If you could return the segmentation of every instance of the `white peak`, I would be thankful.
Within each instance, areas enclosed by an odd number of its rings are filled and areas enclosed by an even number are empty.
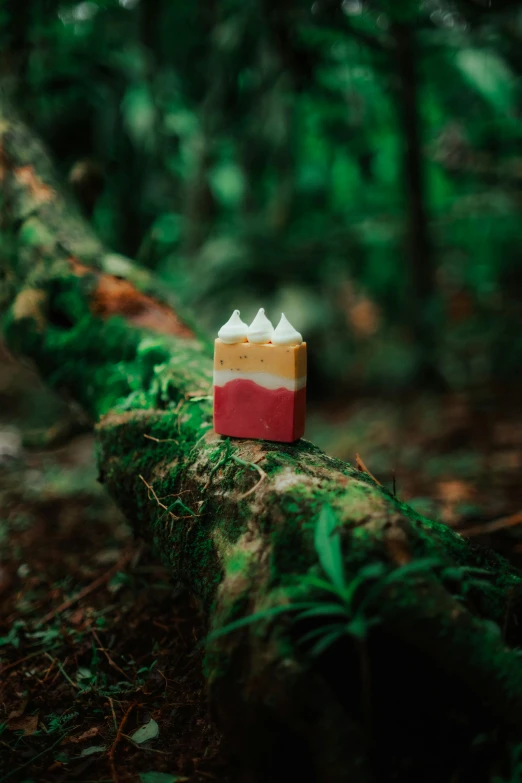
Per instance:
[[[240,310],[234,310],[230,318],[221,328],[218,333],[218,337],[225,343],[230,344],[246,342],[246,338],[248,326],[240,319]]]
[[[248,328],[247,333],[247,338],[250,343],[263,344],[271,342],[274,330],[270,320],[266,317],[264,309],[260,308],[256,316]]]
[[[296,345],[300,345],[303,341],[301,334],[295,330],[283,313],[280,320],[280,321],[273,333],[272,341],[274,345],[286,345],[291,346]]]

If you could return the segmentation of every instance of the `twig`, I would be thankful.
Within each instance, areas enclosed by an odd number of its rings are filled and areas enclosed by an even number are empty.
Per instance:
[[[61,673],[64,677],[70,684],[73,687],[78,690],[80,690],[80,688],[70,677],[66,672],[63,666],[59,660],[52,657],[49,653],[45,652],[45,656],[49,658],[53,663],[55,663]]]
[[[175,439],[159,439],[150,435],[146,434],[144,434],[144,438],[153,441],[157,443],[164,443],[171,442],[176,444],[179,445],[179,441]]]
[[[511,515],[506,516],[488,523],[478,525],[458,531],[462,536],[470,536],[479,535],[496,531],[515,526],[522,523],[522,510]]]
[[[33,763],[39,758],[47,753],[51,751],[56,747],[67,737],[67,733],[61,736],[57,741],[48,748],[45,749],[35,756],[31,756],[28,760],[18,767],[12,770],[7,773],[0,779],[0,783],[2,783],[13,775],[17,773],[28,765]]]
[[[131,678],[114,662],[108,653],[107,648],[103,647],[100,639],[97,632],[94,628],[91,628],[91,631],[99,645],[100,645],[98,649],[103,652],[108,661],[109,665],[119,672],[122,676],[130,682],[132,682]]]
[[[31,653],[24,657],[5,666],[0,669],[0,675],[4,675],[6,671],[15,667],[31,658],[35,657],[39,655],[43,654],[44,650],[39,650]]]
[[[74,596],[60,604],[57,608],[48,613],[37,625],[37,627],[45,624],[58,615],[70,608],[76,603],[99,588],[131,560],[134,554],[133,549],[124,553],[115,565],[105,573],[84,588]]]
[[[356,466],[358,471],[364,472],[370,476],[379,486],[382,486],[381,482],[369,471],[364,462],[358,453],[356,455]]]
[[[232,454],[232,459],[239,464],[243,466],[253,468],[259,472],[260,478],[253,487],[252,487],[246,492],[240,495],[238,499],[243,499],[253,493],[267,477],[266,472],[257,464],[253,462],[248,462]]]
[[[114,761],[115,751],[118,744],[122,736],[123,729],[133,708],[136,706],[136,700],[129,707],[125,713],[120,724],[114,741],[109,752],[108,758],[114,783],[118,783],[118,777]]]
[[[179,492],[160,497],[161,501],[168,498],[176,498],[176,501],[170,506],[168,510],[169,510],[178,505],[189,512],[188,516],[175,517],[176,518],[184,519],[190,516],[198,517],[199,515],[194,512],[179,499],[182,494],[190,493],[192,494],[194,490],[188,489]]]
[[[140,480],[144,483],[148,490],[149,494],[149,500],[151,494],[159,506],[161,507],[172,516],[175,518],[175,516],[169,511],[167,506],[161,502],[156,493],[152,485],[147,482],[141,474],[139,474]]]
[[[114,723],[114,727],[117,732],[118,725],[115,712],[113,703],[113,699],[109,696],[108,698],[110,705]]]
[[[147,482],[141,474],[138,476],[147,488],[149,492],[149,500],[151,495],[159,506],[165,510],[165,512],[175,520],[187,518],[187,516],[183,517],[176,516],[164,503],[163,504],[157,495],[152,485]],[[191,510],[180,501],[178,501],[182,508],[183,508],[190,512],[189,516],[199,516],[194,514]],[[173,505],[177,505],[172,503],[171,508]]]
[[[55,661],[53,661],[46,671],[42,684],[45,684],[49,676],[55,665]]]

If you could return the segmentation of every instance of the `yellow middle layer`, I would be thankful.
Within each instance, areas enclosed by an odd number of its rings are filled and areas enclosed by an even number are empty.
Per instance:
[[[299,378],[306,376],[307,369],[306,352],[306,343],[296,346],[279,346],[270,344],[260,345],[248,343],[225,344],[218,337],[215,341],[214,366],[215,370],[228,370],[248,372],[260,372],[269,373],[292,379]]]

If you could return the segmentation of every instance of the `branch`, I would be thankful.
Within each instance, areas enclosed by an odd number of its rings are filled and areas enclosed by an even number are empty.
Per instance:
[[[243,628],[214,636],[207,644],[206,667],[211,703],[246,781],[285,781],[289,760],[298,779],[331,783],[386,778],[406,765],[422,780],[434,755],[449,778],[460,757],[454,750],[457,740],[464,755],[473,738],[495,726],[500,744],[522,730],[522,677],[519,656],[506,644],[517,645],[521,638],[520,576],[497,554],[474,547],[445,526],[423,519],[361,471],[329,457],[305,440],[289,447],[261,441],[223,440],[213,432],[210,394],[212,369],[209,347],[158,292],[158,283],[128,260],[107,253],[56,183],[51,165],[39,142],[21,123],[6,116],[1,122],[2,227],[5,251],[0,258],[4,334],[10,348],[33,361],[48,383],[80,404],[96,423],[100,479],[134,526],[199,601],[213,631],[243,619]],[[325,612],[324,594],[341,603],[351,617],[340,637],[328,649],[318,613],[297,624],[282,606],[312,600]],[[321,543],[316,522],[327,505],[336,519],[335,531]],[[334,562],[349,590],[341,600],[325,577]],[[325,651],[313,657],[302,631],[318,633]],[[263,620],[247,623],[249,614],[267,611]],[[338,559],[330,559],[323,547],[338,547]],[[468,569],[483,569],[480,581]],[[261,478],[252,487],[252,468]],[[497,626],[507,629],[503,640]]]

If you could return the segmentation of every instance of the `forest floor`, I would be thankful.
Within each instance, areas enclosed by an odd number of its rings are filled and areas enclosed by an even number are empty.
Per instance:
[[[134,540],[126,524],[96,480],[92,435],[70,432],[71,412],[39,384],[34,374],[11,361],[0,348],[0,781],[102,783],[156,783],[229,781],[229,767],[207,705],[200,650],[195,644],[206,632],[196,607],[143,544]],[[391,488],[394,478],[397,495],[431,517],[439,519],[503,553],[522,566],[522,481],[522,409],[521,396],[489,393],[438,396],[421,395],[384,400],[361,399],[311,412],[308,437],[336,455],[355,463],[357,452],[376,478]]]

